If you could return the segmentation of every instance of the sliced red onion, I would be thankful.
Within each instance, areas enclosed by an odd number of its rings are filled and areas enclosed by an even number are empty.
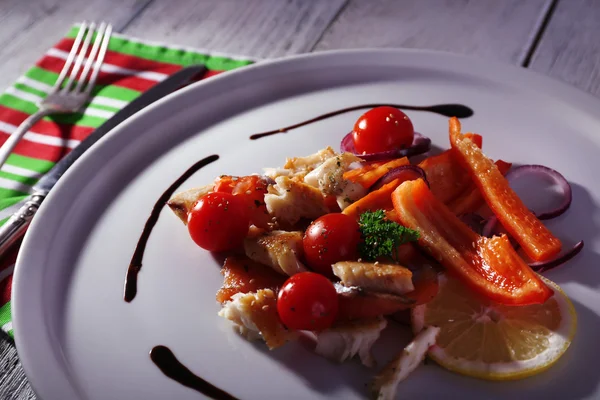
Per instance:
[[[483,227],[481,232],[481,236],[488,237],[490,237],[494,234],[496,225],[497,225],[498,220],[496,216],[492,215],[487,221]]]
[[[378,189],[397,178],[401,178],[403,174],[409,173],[413,174],[414,178],[422,178],[429,188],[429,183],[427,179],[425,171],[421,168],[415,165],[406,165],[397,167],[390,170],[375,182],[368,191],[373,191]]]
[[[564,252],[554,259],[549,261],[541,262],[530,263],[529,265],[534,271],[542,273],[559,266],[563,264],[571,259],[575,256],[583,249],[584,245],[584,241],[582,240],[574,245],[572,248]]]
[[[487,225],[486,221],[483,217],[478,214],[474,213],[467,213],[459,216],[460,219],[475,232],[483,236],[482,231],[483,233],[483,228]]]
[[[431,146],[431,140],[417,132],[414,133],[413,143],[410,147],[403,149],[397,149],[381,152],[365,154],[359,154],[356,149],[353,141],[352,132],[350,132],[342,139],[340,147],[342,152],[349,152],[354,154],[366,161],[379,161],[393,159],[403,157],[409,157],[427,152]]]
[[[534,174],[551,178],[561,189],[563,193],[563,197],[560,205],[553,209],[544,212],[536,211],[535,213],[538,219],[543,220],[554,218],[564,213],[570,206],[572,199],[572,191],[570,185],[563,175],[557,171],[542,165],[524,165],[513,168],[507,173],[506,178],[509,182],[513,181],[526,174]]]

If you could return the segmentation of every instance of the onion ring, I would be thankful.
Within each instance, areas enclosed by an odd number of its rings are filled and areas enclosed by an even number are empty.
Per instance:
[[[564,252],[557,257],[553,259],[548,261],[531,263],[529,265],[533,270],[539,273],[545,272],[549,270],[557,267],[565,263],[571,259],[579,253],[583,249],[584,245],[584,241],[582,240],[577,243],[570,249]]]
[[[362,154],[358,153],[354,145],[352,134],[350,131],[341,141],[340,148],[342,152],[348,152],[352,153],[366,161],[380,161],[393,159],[403,157],[408,157],[424,153],[430,150],[431,146],[431,140],[417,132],[414,132],[413,142],[410,147],[402,149],[397,149],[374,153]]]
[[[403,179],[402,176],[408,172],[410,174],[415,178],[422,178],[429,188],[429,183],[426,177],[425,171],[421,168],[415,165],[404,165],[392,169],[387,172],[372,185],[369,190],[370,192],[378,189],[395,179],[400,178],[402,181],[411,180],[413,179]]]
[[[527,174],[543,175],[552,179],[561,189],[563,193],[563,198],[559,206],[550,210],[542,212],[533,212],[539,220],[545,220],[554,218],[564,213],[569,207],[572,201],[572,190],[570,185],[563,175],[557,171],[545,166],[539,165],[523,165],[511,169],[506,175],[506,179],[510,182],[515,180]]]

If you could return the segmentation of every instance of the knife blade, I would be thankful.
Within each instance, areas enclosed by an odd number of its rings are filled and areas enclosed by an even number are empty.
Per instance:
[[[32,188],[32,193],[22,207],[10,217],[8,221],[0,228],[0,257],[25,234],[26,229],[45,198],[57,182],[72,165],[80,157],[94,144],[101,138],[118,125],[137,112],[188,83],[196,76],[207,72],[205,65],[196,65],[184,68],[163,80],[145,92],[111,117],[95,130],[75,148],[54,165],[52,169],[41,178]]]

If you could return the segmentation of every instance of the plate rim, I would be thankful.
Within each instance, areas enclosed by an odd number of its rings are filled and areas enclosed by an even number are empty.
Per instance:
[[[81,174],[92,155],[105,151],[121,133],[151,118],[153,114],[175,107],[190,95],[201,99],[202,91],[228,84],[236,79],[249,79],[254,74],[303,63],[313,64],[324,63],[331,59],[346,58],[364,63],[365,59],[371,60],[367,64],[375,64],[384,57],[397,57],[400,62],[403,56],[414,57],[420,61],[445,59],[454,62],[450,66],[436,67],[441,70],[456,71],[455,64],[465,66],[457,71],[464,74],[487,77],[482,71],[494,71],[494,75],[514,79],[518,81],[526,80],[526,89],[534,89],[545,93],[557,100],[576,104],[575,108],[591,115],[600,107],[600,99],[578,88],[535,71],[506,63],[443,51],[415,49],[354,49],[350,50],[336,50],[296,55],[258,62],[193,84],[166,96],[130,117],[112,130],[89,150],[69,169],[47,197],[25,236],[15,264],[11,304],[15,342],[21,363],[31,386],[38,396],[59,392],[63,398],[83,397],[82,393],[75,387],[68,374],[62,367],[60,356],[52,345],[56,343],[47,334],[44,314],[39,310],[34,312],[28,308],[36,295],[41,305],[40,293],[30,295],[28,274],[42,274],[45,268],[38,268],[30,262],[34,250],[38,252],[46,246],[43,241],[44,223],[49,217],[45,209],[60,207],[54,200],[61,191],[68,190],[69,184],[77,174]],[[38,332],[19,328],[26,325],[38,325]],[[600,136],[591,138],[600,144]],[[41,316],[36,321],[35,316]]]

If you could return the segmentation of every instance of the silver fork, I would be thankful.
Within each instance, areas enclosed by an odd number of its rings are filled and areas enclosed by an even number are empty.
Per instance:
[[[81,110],[91,96],[91,92],[95,84],[106,53],[112,31],[112,25],[102,22],[96,31],[96,24],[84,22],[81,25],[73,45],[56,82],[47,96],[38,104],[39,110],[23,121],[17,129],[0,148],[0,168],[2,167],[17,144],[27,131],[38,121],[44,117],[52,114],[67,113],[73,113]],[[96,34],[89,56],[85,59],[95,32]],[[69,78],[63,87],[63,83],[70,70]],[[79,75],[82,65],[83,69]]]

